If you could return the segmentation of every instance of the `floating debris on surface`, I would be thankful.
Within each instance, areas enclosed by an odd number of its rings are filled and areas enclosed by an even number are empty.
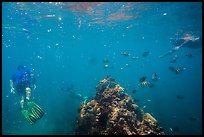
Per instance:
[[[157,120],[152,116],[148,113],[146,113],[141,109],[139,109],[138,105],[134,103],[133,99],[126,93],[125,94],[125,89],[118,84],[109,75],[99,82],[100,83],[96,86],[97,92],[96,90],[96,95],[93,99],[86,103],[81,105],[79,115],[77,121],[75,133],[79,135],[87,135],[85,134],[92,135],[165,135],[163,130],[158,124]]]

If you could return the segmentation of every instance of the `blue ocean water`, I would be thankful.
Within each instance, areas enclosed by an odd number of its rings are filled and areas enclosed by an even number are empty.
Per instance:
[[[163,127],[166,134],[182,135],[202,134],[202,36],[202,2],[163,2],[159,3],[155,2],[110,2],[106,3],[102,2],[69,3],[53,2],[44,2],[40,3],[32,2],[3,2],[2,7],[2,73],[2,133],[6,135],[15,134],[21,135],[28,134],[74,134],[73,130],[81,101],[76,98],[70,97],[69,93],[60,89],[74,85],[73,91],[84,96],[94,97],[96,92],[95,86],[107,75],[111,75],[121,86],[125,88],[127,93],[136,100],[140,108],[149,113],[157,119],[160,126]],[[31,98],[45,110],[45,116],[33,125],[29,124],[20,113],[19,108],[20,95],[10,93],[9,80],[19,64],[21,64],[33,69],[35,74],[37,87],[35,91],[31,93]],[[154,87],[140,87],[139,79],[145,75],[150,82],[153,72],[157,73],[159,80],[154,82]],[[169,66],[185,68],[178,74],[168,68]],[[134,89],[138,89],[136,93],[131,92]],[[178,46],[178,50],[172,50],[172,49]],[[142,56],[146,51],[148,56]],[[179,39],[181,43],[176,45],[174,41],[179,43]],[[125,55],[121,53],[128,53]]]

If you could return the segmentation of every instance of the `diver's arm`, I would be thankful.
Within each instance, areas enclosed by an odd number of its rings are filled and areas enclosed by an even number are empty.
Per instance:
[[[13,80],[10,80],[11,93],[15,94],[14,83],[13,85]]]

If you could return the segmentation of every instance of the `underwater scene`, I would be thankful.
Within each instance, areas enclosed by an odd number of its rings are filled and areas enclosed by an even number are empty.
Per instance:
[[[2,135],[8,135],[202,135],[202,2],[2,2]]]

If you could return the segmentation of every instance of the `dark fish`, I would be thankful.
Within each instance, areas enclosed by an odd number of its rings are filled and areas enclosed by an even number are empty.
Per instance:
[[[169,70],[170,70],[176,73],[177,74],[178,74],[187,68],[179,67],[175,67],[177,68],[170,66],[169,65]]]
[[[137,92],[137,90],[135,89],[133,90],[132,91],[133,94]]]
[[[135,98],[133,99],[135,103],[136,101],[136,103],[140,101],[140,99],[138,99]]]
[[[104,58],[103,61],[103,63],[109,63],[109,60],[106,58]]]
[[[183,99],[185,97],[182,95],[177,95],[176,98],[179,99]]]
[[[198,119],[198,118],[194,116],[191,116],[190,118],[189,116],[189,120],[193,121],[197,121]]]
[[[155,87],[155,85],[151,83],[149,86],[150,88]]]
[[[139,80],[141,82],[145,81],[146,80],[146,76],[142,76]]]
[[[185,55],[186,56],[189,58],[193,58],[194,56],[190,53]]]
[[[143,57],[147,57],[150,53],[151,52],[147,51],[142,54]]]

